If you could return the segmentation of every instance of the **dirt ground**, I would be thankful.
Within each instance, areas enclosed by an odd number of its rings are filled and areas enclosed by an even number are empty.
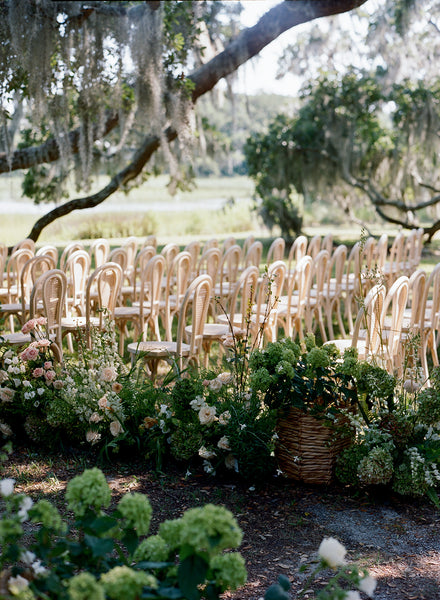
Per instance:
[[[429,501],[404,499],[383,491],[375,496],[368,493],[358,494],[338,486],[309,486],[278,478],[261,484],[249,485],[236,480],[215,479],[199,472],[186,477],[185,469],[176,466],[165,474],[150,471],[141,461],[102,467],[116,499],[128,491],[139,491],[148,495],[154,510],[153,531],[162,520],[179,516],[186,509],[209,502],[226,506],[236,517],[244,533],[241,551],[246,560],[248,572],[248,584],[233,594],[225,594],[225,600],[258,600],[281,573],[291,579],[293,592],[301,590],[305,575],[298,573],[298,567],[316,557],[316,552],[323,537],[334,536],[347,547],[349,560],[366,567],[378,579],[375,600],[440,600],[440,513]],[[16,450],[4,467],[2,476],[16,478],[16,489],[27,493],[35,499],[43,496],[55,501],[62,508],[62,492],[71,478],[94,464],[85,458],[43,457],[25,450]],[[314,598],[315,591],[308,589],[303,598]],[[316,590],[326,582],[324,577],[316,583]]]

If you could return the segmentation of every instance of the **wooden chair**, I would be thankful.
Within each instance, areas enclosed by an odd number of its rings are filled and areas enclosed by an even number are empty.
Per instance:
[[[12,248],[11,255],[15,252],[20,249],[26,249],[31,250],[34,255],[35,253],[35,243],[32,239],[28,238],[25,238],[19,242]]]
[[[287,267],[284,261],[279,260],[269,265],[266,273],[260,279],[256,305],[255,305],[251,316],[252,336],[255,345],[262,346],[265,338],[271,342],[277,341],[278,325],[278,318],[279,300],[281,296],[286,276]]]
[[[4,303],[0,305],[0,315],[12,317],[17,317],[21,327],[29,317],[30,309],[30,298],[33,287],[38,278],[44,273],[56,267],[53,259],[49,256],[32,256],[24,265],[20,272],[19,292],[17,302],[11,303]],[[10,331],[15,331],[13,326]]]
[[[37,256],[46,255],[50,256],[53,260],[56,268],[58,266],[59,254],[58,248],[56,246],[52,245],[45,245],[40,248],[35,254]]]
[[[191,259],[191,281],[197,274],[197,265],[199,261],[200,254],[201,248],[201,243],[198,241],[193,241],[185,246],[184,250],[190,253]]]
[[[312,258],[316,258],[316,257],[321,249],[321,246],[322,236],[318,235],[314,235],[311,239],[308,244],[307,249],[307,255],[311,256]]]
[[[269,265],[273,262],[283,260],[284,256],[285,246],[285,240],[281,237],[277,237],[271,244],[268,250],[266,264]]]
[[[147,339],[148,327],[152,330],[154,337],[159,340],[161,339],[159,324],[160,304],[162,297],[162,285],[166,264],[165,258],[161,253],[154,256],[149,260],[141,274],[140,286],[135,299],[131,306],[116,306],[114,313],[114,318],[120,334],[119,341],[119,351],[122,356],[124,352],[124,339],[125,339],[127,323],[130,322],[134,325],[136,339],[141,337],[144,342]]]
[[[131,236],[122,244],[122,248],[125,250],[127,259],[126,268],[123,270],[125,282],[130,282],[134,268],[134,264],[136,259],[138,246],[138,242],[137,237]]]
[[[369,290],[365,299],[359,308],[353,329],[353,333],[350,338],[333,340],[328,340],[325,344],[333,344],[337,347],[341,354],[348,348],[353,347],[357,349],[359,359],[364,360],[371,356],[374,361],[380,345],[381,319],[383,308],[385,303],[386,289],[384,285],[376,284]]]
[[[175,243],[167,243],[162,249],[160,253],[165,258],[166,264],[165,262],[165,267],[166,271],[167,271],[172,262],[172,261],[179,252],[180,250],[179,246]]]
[[[85,316],[71,317],[63,317],[61,321],[63,332],[63,336],[69,334],[78,335],[81,330],[85,332],[87,344],[90,344],[90,331],[92,327],[103,328],[106,318],[113,319],[117,301],[120,291],[123,276],[121,267],[115,263],[105,263],[94,270],[87,280],[85,301],[86,311]],[[96,293],[95,300],[91,299]]]
[[[440,263],[438,263],[432,271],[426,283],[422,301],[422,305],[420,315],[420,324],[419,328],[420,336],[420,351],[421,363],[425,379],[429,384],[428,352],[431,356],[433,366],[439,366],[438,351],[437,352],[438,343],[438,332],[440,324]]]
[[[192,268],[192,258],[190,252],[183,251],[177,254],[168,270],[166,280],[165,299],[160,301],[159,306],[159,310],[165,329],[165,339],[172,342],[172,328],[173,318],[178,312],[185,296],[191,276]]]
[[[384,273],[387,285],[389,288],[401,273],[404,247],[405,241],[405,236],[403,232],[399,232],[394,239],[388,255],[388,259],[385,263],[384,268]]]
[[[134,267],[131,277],[131,281],[122,286],[121,291],[121,305],[125,306],[128,302],[133,303],[136,299],[136,294],[139,290],[140,286],[140,276],[149,260],[156,255],[156,248],[153,246],[144,246],[138,253],[135,260]]]
[[[329,260],[327,266],[327,274],[323,289],[324,311],[329,338],[334,340],[333,315],[336,314],[337,321],[339,330],[342,336],[345,337],[345,330],[342,317],[342,310],[341,310],[343,290],[343,280],[346,264],[348,249],[343,243],[336,247]]]
[[[262,256],[263,246],[261,241],[255,241],[248,249],[244,258],[244,268],[247,268],[249,266],[255,266],[260,269],[260,265]]]
[[[307,251],[307,239],[305,235],[300,235],[295,239],[290,248],[287,259],[287,274],[286,283],[288,288],[289,281],[293,274],[296,266],[302,257],[306,255]]]
[[[223,341],[227,338],[234,337],[238,339],[244,336],[247,332],[251,335],[250,320],[250,308],[256,301],[258,285],[259,269],[254,266],[250,266],[243,271],[231,292],[231,294],[223,308],[223,312],[217,311],[216,323],[206,323],[203,330],[203,338],[202,345],[204,352],[204,365],[207,369],[208,367],[212,344],[219,341],[219,350],[221,351]]]
[[[89,253],[85,250],[76,250],[69,255],[63,269],[66,274],[68,285],[66,300],[66,316],[85,316],[85,296],[87,280],[89,276],[90,272],[91,261]]]
[[[61,363],[63,359],[62,340],[62,330],[61,326],[62,316],[65,304],[65,299],[67,287],[67,280],[64,272],[58,269],[53,269],[42,274],[36,281],[32,289],[30,300],[30,319],[40,316],[44,316],[47,320],[46,329],[48,338],[52,343],[51,347],[55,360]],[[5,341],[12,345],[25,346],[33,341],[31,334],[25,334],[20,332],[2,336]]]
[[[278,324],[283,328],[285,336],[294,339],[298,335],[301,342],[304,338],[304,329],[303,324],[305,307],[309,292],[312,280],[313,260],[311,256],[305,255],[297,262],[294,271],[288,279],[287,295],[280,297],[278,311]]]
[[[110,249],[110,245],[108,240],[104,238],[100,238],[95,240],[91,245],[89,251],[91,262],[95,269],[108,261],[109,257]]]
[[[0,290],[0,304],[17,304],[21,301],[19,299],[20,289],[20,281],[21,273],[27,261],[34,257],[34,253],[31,249],[25,248],[19,248],[11,254],[7,263],[6,270],[6,278],[5,285]],[[9,327],[11,332],[15,332],[14,320],[12,315],[9,320]]]
[[[333,251],[333,235],[332,233],[328,233],[322,238],[321,243],[320,249],[322,250],[323,249],[328,251],[330,257],[332,255]]]
[[[68,244],[67,244],[63,250],[60,257],[59,262],[59,267],[62,271],[63,270],[65,269],[65,265],[69,256],[74,252],[78,250],[85,250],[84,246],[82,243],[78,242],[72,242]]]
[[[305,306],[304,316],[305,328],[308,333],[316,331],[316,325],[318,323],[323,342],[327,340],[324,318],[324,308],[325,304],[324,293],[324,288],[327,272],[327,264],[329,260],[329,255],[327,250],[321,250],[316,256],[313,262],[312,281]]]
[[[229,295],[238,279],[241,254],[241,249],[239,245],[233,245],[224,253],[219,269],[219,282],[214,285],[214,295],[219,298],[220,302],[224,301]]]
[[[179,312],[176,341],[144,341],[128,344],[127,349],[131,355],[132,365],[139,358],[146,363],[149,376],[154,379],[156,377],[158,365],[161,360],[165,361],[176,369],[180,374],[185,367],[191,364],[199,365],[199,354],[202,348],[203,330],[206,319],[212,288],[211,278],[207,275],[200,275],[189,285]],[[191,305],[191,327],[187,330],[188,310]]]

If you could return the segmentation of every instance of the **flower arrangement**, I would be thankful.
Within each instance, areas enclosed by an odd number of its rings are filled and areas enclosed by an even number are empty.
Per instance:
[[[249,361],[251,388],[261,393],[265,404],[282,412],[293,406],[313,416],[323,418],[331,418],[347,407],[357,402],[357,393],[355,383],[351,373],[353,359],[353,355],[349,350],[342,358],[336,346],[329,344],[317,348],[314,336],[309,333],[302,346],[289,339],[267,344],[264,349],[254,351],[251,355]]]
[[[431,371],[431,381],[432,387],[421,389],[405,383],[400,387],[393,377],[386,374],[373,365],[359,363],[354,370],[354,377],[363,384],[359,386],[362,411],[358,416],[351,416],[351,422],[356,431],[355,444],[341,453],[337,463],[336,474],[343,483],[364,487],[382,485],[388,485],[396,492],[403,495],[416,496],[426,495],[434,502],[440,506],[436,490],[440,487],[440,368],[436,367]]]
[[[113,511],[107,511],[111,501],[111,492],[103,474],[97,467],[85,471],[68,483],[65,496],[67,508],[74,516],[74,524],[67,523],[54,505],[44,498],[34,503],[30,497],[14,493],[14,479],[0,480],[0,493],[4,500],[5,510],[0,521],[0,543],[2,547],[0,558],[0,597],[5,599],[34,600],[51,598],[59,600],[111,600],[147,598],[178,599],[218,599],[220,594],[229,589],[235,590],[246,582],[246,570],[242,556],[237,552],[227,551],[238,547],[242,539],[242,533],[233,515],[225,508],[212,505],[190,509],[179,518],[162,522],[156,535],[149,535],[152,508],[147,497],[139,493],[128,493],[121,498]],[[28,522],[32,523],[30,538],[25,546],[23,541],[24,525]]]
[[[183,460],[189,462],[202,461],[204,470],[210,474],[214,474],[220,469],[228,469],[236,472],[247,479],[257,479],[274,471],[275,465],[273,457],[275,417],[275,413],[263,405],[255,393],[250,390],[238,394],[233,373],[223,372],[214,377],[212,373],[205,378],[196,375],[176,380],[168,392],[166,403],[161,405],[157,419],[159,428],[166,436],[172,456],[178,460]]]
[[[24,431],[32,441],[39,441],[44,432],[44,427],[40,427],[40,422],[45,420],[46,411],[64,385],[64,376],[59,365],[56,364],[51,349],[51,342],[46,336],[45,326],[47,322],[45,317],[28,320],[22,327],[22,333],[31,333],[33,341],[25,347],[12,346],[0,338],[0,431],[4,437],[10,437],[24,427]]]

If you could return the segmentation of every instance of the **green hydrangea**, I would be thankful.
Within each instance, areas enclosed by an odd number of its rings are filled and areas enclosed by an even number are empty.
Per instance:
[[[84,471],[81,475],[74,477],[67,485],[65,497],[68,503],[67,507],[74,512],[77,517],[83,516],[89,507],[93,508],[97,510],[103,507],[108,507],[111,499],[111,493],[104,475],[101,470],[95,467]]]
[[[247,579],[247,573],[245,565],[245,561],[241,554],[235,552],[218,555],[211,560],[210,565],[214,572],[216,583],[220,588],[222,592],[228,589],[235,590],[245,584]]]
[[[191,509],[186,512],[181,519],[182,523],[181,536],[181,543],[194,548],[196,552],[205,551],[216,553],[228,548],[235,548],[239,546],[242,540],[242,533],[236,520],[230,511],[221,506],[208,504],[205,506]]]
[[[440,394],[438,389],[432,388],[426,388],[419,393],[418,400],[418,417],[421,422],[428,425],[434,425],[440,421]]]
[[[148,534],[150,525],[152,512],[152,508],[149,499],[144,494],[138,493],[133,493],[124,495],[118,504],[119,510],[125,520],[125,527],[134,528],[139,536]]]
[[[31,515],[31,521],[36,522],[41,522],[42,526],[58,533],[64,533],[66,530],[66,525],[62,520],[61,516],[57,508],[45,499],[41,499],[33,506],[30,513]]]
[[[152,575],[141,571],[134,570],[127,566],[117,566],[101,576],[100,580],[107,595],[111,600],[139,600],[143,587],[158,588],[157,579]]]
[[[360,461],[358,469],[358,477],[361,482],[368,485],[373,484],[387,484],[392,478],[394,469],[393,458],[388,449],[381,447],[375,447]]]
[[[23,529],[17,519],[12,519],[4,518],[0,520],[0,543],[7,543],[11,540],[17,538],[23,534]]]
[[[283,375],[289,378],[293,378],[295,374],[295,370],[293,364],[290,362],[286,360],[281,360],[278,364],[276,368],[276,371],[278,375]]]
[[[105,594],[102,587],[91,573],[83,572],[73,577],[69,580],[67,589],[69,600],[105,600]]]
[[[163,521],[160,525],[158,533],[165,541],[171,551],[175,550],[180,547],[181,543],[181,534],[183,525],[181,517],[180,519],[168,520]]]
[[[153,535],[141,541],[132,558],[137,562],[143,561],[162,562],[168,561],[170,550],[165,540],[159,535]]]
[[[324,348],[320,348],[314,347],[309,352],[306,358],[308,366],[315,370],[318,368],[327,368],[330,364],[330,359],[329,355]]]
[[[265,367],[261,367],[254,371],[250,373],[250,385],[252,389],[259,390],[265,393],[269,388],[272,382],[272,377],[268,371]]]

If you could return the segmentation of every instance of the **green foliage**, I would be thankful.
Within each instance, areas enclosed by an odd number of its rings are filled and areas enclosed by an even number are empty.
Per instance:
[[[156,598],[172,600],[215,600],[226,590],[238,588],[247,581],[243,558],[235,551],[223,556],[223,550],[236,548],[241,544],[242,533],[233,515],[224,508],[211,505],[187,511],[181,518],[166,522],[160,526],[158,535],[148,536],[151,513],[151,507],[147,497],[141,494],[125,494],[114,511],[106,511],[110,502],[110,489],[102,472],[97,468],[86,471],[69,482],[66,491],[67,508],[73,511],[75,521],[69,526],[61,517],[57,509],[47,500],[41,500],[35,504],[28,496],[13,493],[14,480],[0,480],[0,493],[4,498],[5,510],[0,521],[0,541],[3,549],[0,559],[0,573],[2,584],[2,599],[19,598],[33,600],[52,598],[59,600],[121,599]],[[33,523],[25,547],[23,522]]]
[[[254,134],[246,141],[245,152],[250,176],[255,180],[260,212],[269,227],[283,217],[279,204],[285,203],[285,212],[294,215],[292,202],[300,195],[306,204],[333,198],[352,209],[360,192],[375,205],[382,216],[393,215],[409,222],[411,210],[425,209],[422,199],[427,197],[427,191],[414,176],[415,164],[427,181],[436,181],[438,141],[432,134],[432,121],[439,123],[440,111],[436,99],[438,95],[438,82],[405,81],[385,89],[380,75],[367,73],[351,68],[343,76],[333,73],[323,75],[304,87],[301,94],[302,104],[297,116],[293,118],[280,114],[271,122],[267,132]]]
[[[338,415],[341,409],[356,404],[357,394],[351,371],[340,359],[339,353],[334,345],[315,346],[314,337],[309,335],[303,348],[289,339],[269,344],[262,350],[256,350],[250,357],[249,365],[251,370],[250,381],[251,388],[262,392],[265,404],[270,407],[282,411],[295,406],[317,417],[328,418]]]

